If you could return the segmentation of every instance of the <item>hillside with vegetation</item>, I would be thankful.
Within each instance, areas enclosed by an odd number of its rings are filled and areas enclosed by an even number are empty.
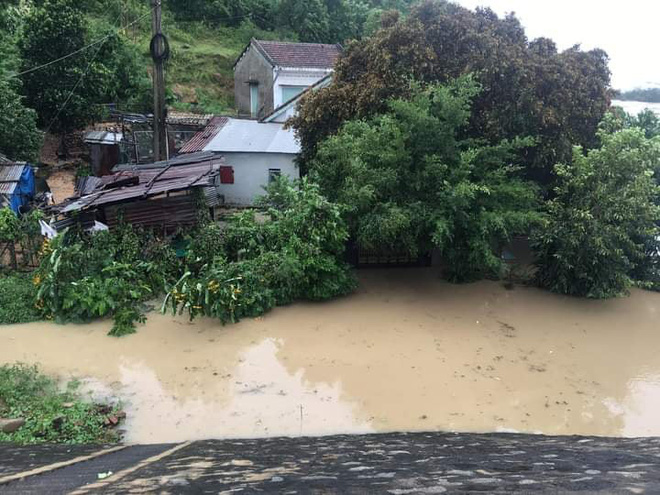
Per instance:
[[[631,90],[622,92],[616,97],[620,100],[625,101],[638,101],[650,103],[660,103],[660,86],[655,88],[638,88]]]
[[[101,119],[105,108],[110,104],[128,112],[150,112],[152,104],[150,72],[151,8],[147,0],[83,0],[10,0],[0,5],[0,103],[4,116],[0,123],[0,139],[3,143],[2,152],[16,159],[35,159],[40,143],[40,131],[63,134]],[[390,9],[407,12],[408,0],[314,0],[243,0],[239,2],[227,0],[201,1],[166,0],[163,4],[163,31],[169,38],[170,56],[166,66],[167,103],[173,109],[203,113],[233,113],[233,63],[252,38],[312,42],[344,43],[352,39],[359,39],[377,29],[382,13]]]

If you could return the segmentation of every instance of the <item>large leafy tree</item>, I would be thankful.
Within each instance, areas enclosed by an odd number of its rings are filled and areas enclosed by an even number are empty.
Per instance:
[[[24,105],[23,98],[19,97],[20,80],[15,76],[20,66],[19,53],[16,44],[22,24],[19,1],[8,1],[0,5],[0,152],[12,160],[36,160],[41,143],[41,135],[36,126],[36,113]]]
[[[649,255],[658,256],[659,252],[649,253],[648,246],[659,234],[660,209],[657,205],[660,189],[652,176],[660,167],[660,138],[647,139],[641,129],[631,128],[618,131],[603,130],[599,134],[602,146],[585,153],[581,147],[575,147],[572,163],[556,165],[557,185],[554,198],[547,203],[548,221],[535,235],[535,245],[538,252],[538,280],[541,285],[559,293],[597,298],[613,297],[623,293],[633,284],[633,275],[640,266],[646,265]]]
[[[517,177],[516,154],[530,144],[529,140],[504,141],[491,145],[459,137],[470,116],[470,102],[479,93],[476,85],[467,78],[445,86],[432,86],[426,89],[413,85],[410,100],[390,99],[386,111],[368,120],[346,121],[337,134],[322,143],[310,168],[310,174],[330,200],[346,205],[351,235],[360,247],[383,252],[419,254],[437,247],[446,259],[449,279],[465,281],[487,274],[497,274],[502,265],[498,250],[512,234],[525,232],[537,219],[536,208],[537,196],[535,187]]]
[[[42,134],[37,128],[37,117],[35,111],[24,106],[22,99],[9,83],[0,79],[0,152],[12,160],[32,161],[37,159],[42,140]]]
[[[22,79],[28,105],[38,111],[40,125],[62,133],[79,128],[91,121],[98,114],[98,110],[93,104],[96,87],[90,83],[91,78],[81,77],[88,71],[87,67],[91,54],[83,52],[64,60],[25,74]],[[66,54],[72,53],[84,47],[87,28],[83,13],[74,0],[46,0],[41,8],[34,8],[26,22],[22,45],[22,54],[25,71],[52,61]]]
[[[131,100],[134,95],[148,95],[148,82],[146,71],[140,68],[138,53],[127,45],[126,41],[119,35],[113,32],[112,26],[98,22],[91,26],[86,20],[81,4],[73,0],[45,0],[42,6],[32,9],[26,21],[21,46],[24,73],[22,77],[26,103],[37,110],[40,125],[46,129],[63,134],[82,127],[100,116],[102,110],[98,104]],[[64,55],[74,54],[70,57],[51,63]]]
[[[309,42],[323,42],[328,41],[330,29],[330,19],[327,6],[323,0],[282,0],[280,3],[279,13],[281,26],[289,28],[298,34],[300,41]]]
[[[444,0],[429,1],[416,6],[405,20],[388,17],[385,27],[371,37],[349,45],[336,67],[333,84],[328,88],[314,92],[306,97],[293,124],[301,138],[303,149],[303,164],[312,158],[320,141],[337,131],[345,120],[367,117],[383,111],[389,97],[406,97],[409,90],[408,79],[413,78],[427,82],[445,82],[469,73],[474,73],[484,90],[474,99],[472,114],[464,134],[487,139],[493,143],[520,135],[537,136],[537,145],[527,151],[525,158],[528,176],[543,184],[548,184],[553,163],[570,159],[572,143],[593,147],[597,127],[609,105],[609,73],[606,54],[600,50],[585,52],[576,47],[560,53],[551,41],[542,39],[529,42],[519,21],[512,15],[500,19],[489,9],[469,10]]]

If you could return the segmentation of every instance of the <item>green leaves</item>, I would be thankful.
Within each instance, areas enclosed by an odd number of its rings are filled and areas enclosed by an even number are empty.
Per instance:
[[[496,253],[512,234],[523,233],[539,219],[537,189],[517,176],[518,168],[511,165],[525,148],[533,144],[533,140],[520,138],[489,146],[477,141],[459,138],[469,119],[471,99],[479,92],[479,85],[466,76],[446,86],[430,86],[426,88],[412,83],[410,99],[389,100],[388,111],[371,119],[346,122],[337,134],[321,143],[315,158],[310,164],[310,177],[318,182],[329,199],[345,205],[345,216],[352,236],[363,249],[416,256],[438,248],[447,262],[447,275],[451,280],[462,281],[499,272],[501,263]]]
[[[57,381],[42,374],[37,368],[19,364],[0,366],[0,417],[25,418],[25,424],[15,432],[10,434],[0,433],[0,443],[28,444],[45,443],[94,443],[99,444],[119,441],[119,434],[110,428],[108,418],[112,417],[116,423],[122,416],[118,406],[95,405],[82,400],[76,390],[76,383],[70,382],[64,391],[60,391]]]
[[[547,203],[548,221],[535,235],[535,246],[538,251],[538,280],[540,284],[556,292],[595,298],[614,297],[625,293],[633,283],[633,272],[650,259],[649,249],[656,241],[660,211],[658,204],[660,189],[652,176],[660,167],[660,138],[647,139],[642,129],[632,129],[610,132],[603,129],[598,133],[603,146],[586,152],[575,147],[572,165],[560,164],[555,167],[557,178],[556,197]]]
[[[224,323],[235,322],[245,317],[259,316],[277,305],[288,304],[299,299],[323,300],[348,293],[355,288],[356,282],[345,263],[341,261],[347,236],[347,229],[341,217],[341,208],[320,195],[318,186],[304,179],[294,184],[282,177],[270,186],[267,194],[259,203],[267,212],[258,219],[254,212],[244,212],[233,217],[222,231],[212,224],[204,227],[193,239],[188,259],[188,270],[164,299],[163,310],[169,309],[175,313],[187,312],[192,320],[201,315],[217,318]]]
[[[177,275],[179,266],[172,248],[150,234],[136,232],[128,225],[121,225],[114,232],[80,233],[71,231],[60,235],[53,240],[48,248],[50,253],[44,257],[37,272],[38,288],[36,302],[44,317],[65,321],[86,321],[111,316],[115,321],[109,335],[119,336],[135,332],[135,324],[145,320],[140,306],[146,300],[164,291]]]

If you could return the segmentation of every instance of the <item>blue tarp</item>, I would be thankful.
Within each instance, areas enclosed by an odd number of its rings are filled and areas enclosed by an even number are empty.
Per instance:
[[[35,192],[35,180],[34,171],[32,167],[27,164],[24,168],[18,183],[13,193],[10,197],[10,208],[18,214],[21,206],[25,206],[34,198]]]

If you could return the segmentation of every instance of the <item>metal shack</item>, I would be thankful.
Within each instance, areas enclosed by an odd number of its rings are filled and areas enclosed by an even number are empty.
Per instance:
[[[185,161],[160,162],[126,168],[103,177],[88,177],[81,179],[77,185],[77,195],[54,207],[55,211],[65,219],[64,224],[57,221],[56,225],[67,225],[67,220],[77,216],[98,221],[112,228],[118,224],[121,218],[127,223],[138,226],[161,229],[165,233],[173,232],[180,227],[194,225],[198,219],[198,200],[204,201],[208,206],[213,206],[213,200],[218,196],[211,193],[217,188],[222,158],[209,155]],[[195,191],[199,191],[200,195],[194,195]]]
[[[120,156],[120,144],[123,138],[122,132],[98,131],[90,131],[85,134],[84,141],[89,147],[90,151],[90,158],[92,174],[96,176],[101,176],[110,174],[113,166],[119,162]]]
[[[4,161],[0,163],[0,207],[10,207],[14,212],[19,213],[34,198],[35,192],[35,179],[33,167],[26,163],[13,163]]]

